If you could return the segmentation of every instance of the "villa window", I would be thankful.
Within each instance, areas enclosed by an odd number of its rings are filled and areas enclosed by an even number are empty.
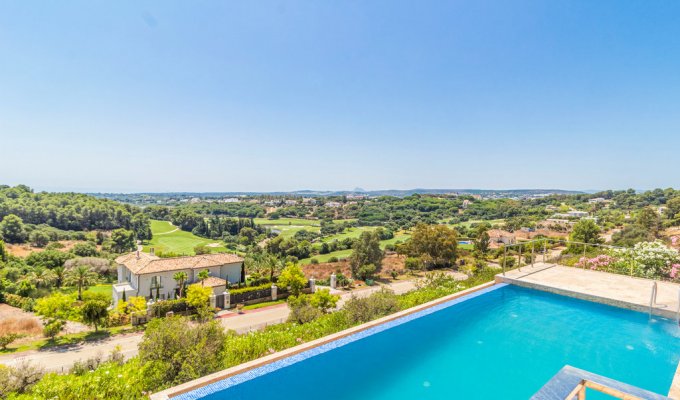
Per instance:
[[[151,282],[151,288],[158,288],[162,287],[162,283],[161,276],[153,276]]]

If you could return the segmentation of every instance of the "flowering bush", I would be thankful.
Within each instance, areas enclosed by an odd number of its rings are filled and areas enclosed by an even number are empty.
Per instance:
[[[649,278],[670,278],[674,279],[680,270],[680,255],[677,250],[668,247],[658,240],[653,242],[643,242],[635,244],[632,249],[619,249],[613,250],[612,255],[627,264],[633,275]]]
[[[593,258],[581,257],[575,265],[577,267],[584,268],[588,268],[592,270],[598,270],[607,271],[611,265],[615,263],[615,258],[609,255],[602,254]]]

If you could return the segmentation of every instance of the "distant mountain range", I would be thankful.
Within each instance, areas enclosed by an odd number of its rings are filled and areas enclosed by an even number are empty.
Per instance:
[[[556,189],[516,189],[504,190],[482,189],[425,189],[421,188],[402,190],[395,189],[381,190],[365,190],[358,188],[353,190],[339,191],[301,190],[294,191],[264,192],[178,192],[156,193],[90,193],[95,196],[111,198],[126,195],[158,197],[183,197],[218,198],[234,196],[250,196],[259,195],[282,196],[300,196],[307,197],[330,196],[364,195],[373,197],[378,196],[385,196],[404,197],[416,194],[457,194],[480,195],[484,197],[528,197],[555,194],[582,194],[588,192],[582,191],[575,191]]]

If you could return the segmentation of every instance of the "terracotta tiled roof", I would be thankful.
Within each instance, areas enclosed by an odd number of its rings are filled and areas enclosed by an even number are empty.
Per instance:
[[[125,266],[134,274],[145,274],[187,269],[203,269],[227,264],[243,262],[243,258],[236,255],[223,253],[181,257],[167,258],[160,258],[156,256],[141,252],[138,254],[135,252],[116,258],[116,262]]]
[[[217,277],[211,276],[203,281],[203,286],[210,287],[226,286],[227,281],[224,279]]]

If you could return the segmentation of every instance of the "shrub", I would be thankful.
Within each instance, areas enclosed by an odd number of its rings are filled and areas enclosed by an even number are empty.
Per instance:
[[[171,311],[177,313],[186,311],[190,309],[185,299],[180,299],[176,300],[163,300],[153,303],[152,308],[152,312],[154,316],[159,317],[164,317],[167,313]]]
[[[423,269],[423,266],[419,258],[413,257],[409,257],[405,259],[405,268],[408,270],[415,271]]]
[[[63,329],[65,325],[64,321],[58,319],[46,320],[43,330],[43,335],[48,338],[52,339],[58,335]]]
[[[12,367],[4,367],[0,369],[0,396],[13,392],[20,393],[24,393],[43,377],[44,372],[41,368],[26,361],[23,361]]]
[[[357,268],[355,274],[358,279],[364,280],[373,279],[377,271],[377,269],[375,265],[371,264],[366,264],[368,265],[364,265]]]
[[[247,287],[236,289],[230,289],[229,292],[231,294],[241,294],[250,292],[255,291],[263,290],[271,288],[272,285],[268,283],[264,284],[263,284],[256,286]]]
[[[369,296],[365,298],[358,298],[354,296],[348,300],[343,309],[347,312],[347,317],[349,321],[355,324],[367,322],[372,320],[395,312],[399,310],[399,306],[396,295],[388,289],[383,288],[373,293]]]
[[[11,306],[16,307],[28,312],[33,312],[35,304],[35,300],[31,298],[21,296],[9,293],[4,293],[4,299],[5,303]]]
[[[58,292],[56,292],[51,295],[37,300],[35,306],[35,311],[37,314],[47,318],[53,318],[65,320],[81,321],[81,316],[73,295],[69,295]]]
[[[318,309],[324,313],[328,313],[330,310],[335,308],[340,297],[339,296],[330,294],[330,289],[319,289],[309,296],[309,301],[310,305]]]
[[[317,265],[315,264],[319,264],[319,260],[315,258],[313,258],[310,260],[310,264]]]
[[[6,333],[8,334],[0,335],[0,347],[2,350],[6,350],[7,346],[16,340],[22,337],[22,335],[17,333]]]
[[[307,282],[307,280],[301,268],[297,264],[289,263],[282,271],[279,277],[278,281],[281,287],[289,289],[292,295],[298,295],[304,288]]]
[[[287,301],[290,309],[290,312],[288,322],[292,322],[300,324],[305,324],[314,320],[322,315],[322,311],[310,304],[310,296],[303,294],[296,296],[289,296]]]
[[[95,244],[91,242],[86,242],[84,243],[79,243],[75,244],[71,250],[72,253],[80,257],[92,257],[97,256],[98,252]]]
[[[213,372],[223,367],[225,334],[221,325],[214,321],[199,325],[191,324],[187,318],[177,316],[169,318],[154,319],[148,324],[142,341],[139,345],[139,356],[143,363],[159,364],[163,382],[178,383],[197,378]]]
[[[329,263],[333,263],[338,262],[338,257],[334,256],[332,258],[331,256],[328,260]]]

